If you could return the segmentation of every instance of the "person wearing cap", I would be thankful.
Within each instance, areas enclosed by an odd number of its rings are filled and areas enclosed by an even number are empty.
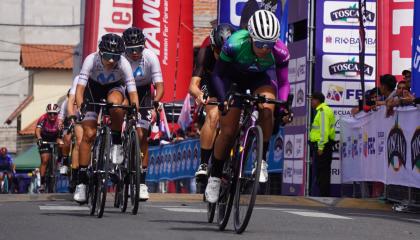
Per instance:
[[[335,118],[333,110],[325,103],[325,96],[319,92],[312,93],[311,106],[316,112],[311,127],[309,136],[311,151],[313,158],[313,163],[315,167],[315,171],[316,183],[319,188],[320,196],[327,197],[330,195],[330,183],[332,155],[332,150],[335,140]]]

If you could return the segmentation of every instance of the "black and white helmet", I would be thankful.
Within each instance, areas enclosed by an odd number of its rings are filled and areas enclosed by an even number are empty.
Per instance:
[[[60,107],[55,103],[49,103],[48,105],[47,103],[46,112],[49,113],[57,113],[57,115],[60,111]]]
[[[280,25],[279,21],[275,15],[275,14],[270,11],[264,10],[257,10],[251,17],[248,22],[248,30],[252,38],[256,40],[263,41],[270,41],[275,42],[279,38],[280,32]]]
[[[225,23],[223,23],[219,25],[211,31],[210,36],[211,45],[216,48],[221,49],[224,43],[232,34],[235,30],[233,26],[229,24]]]

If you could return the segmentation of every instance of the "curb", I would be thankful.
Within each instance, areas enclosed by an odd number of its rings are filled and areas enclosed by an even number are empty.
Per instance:
[[[388,211],[392,211],[392,207],[391,204],[387,204],[376,199],[366,199],[344,198],[332,198],[312,197],[290,196],[268,195],[258,195],[256,202],[257,205],[271,205],[294,206],[313,207],[330,208],[353,209]],[[0,195],[0,202],[8,202],[53,201],[73,201],[73,194],[63,193],[61,194],[16,194],[14,195],[10,194]],[[158,193],[150,193],[150,198],[149,202],[154,203],[164,203],[162,202],[171,203],[198,203],[203,202],[203,194],[180,194],[168,193],[164,194]],[[108,193],[110,197],[109,201],[113,200],[114,193]]]

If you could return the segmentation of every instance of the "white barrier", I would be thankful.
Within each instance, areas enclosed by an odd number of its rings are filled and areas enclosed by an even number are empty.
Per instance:
[[[393,116],[386,118],[385,115],[386,110],[383,106],[378,111],[360,114],[355,117],[341,119],[341,130],[340,139],[341,143],[342,177],[343,183],[355,181],[374,181],[403,186],[420,188],[420,111],[417,107],[407,107],[397,108]]]

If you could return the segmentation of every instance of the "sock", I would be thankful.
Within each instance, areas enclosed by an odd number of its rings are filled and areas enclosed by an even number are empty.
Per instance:
[[[205,149],[201,148],[201,164],[208,164],[212,153],[212,149]]]
[[[45,176],[41,176],[41,185],[45,184],[46,180],[46,177]]]
[[[87,166],[80,166],[78,173],[79,172],[78,184],[86,184],[88,183]]]
[[[78,182],[79,170],[79,168],[75,168],[77,169],[72,169],[72,177],[73,181]]]
[[[213,177],[221,178],[222,174],[223,174],[224,160],[219,160],[214,157],[214,154],[212,157],[212,163],[211,172],[210,176]]]
[[[263,160],[265,160],[266,162],[267,158],[266,160],[266,155],[268,150],[269,144],[269,142],[263,142],[263,150],[262,154],[263,152],[262,156]]]
[[[69,164],[69,157],[67,156],[63,156],[62,158],[62,162],[63,166],[68,166]]]
[[[119,131],[112,131],[111,135],[112,137],[112,143],[114,144],[121,145],[122,143],[121,136],[121,132]]]
[[[143,168],[143,173],[141,175],[140,180],[140,184],[145,184],[146,180],[147,168]]]

